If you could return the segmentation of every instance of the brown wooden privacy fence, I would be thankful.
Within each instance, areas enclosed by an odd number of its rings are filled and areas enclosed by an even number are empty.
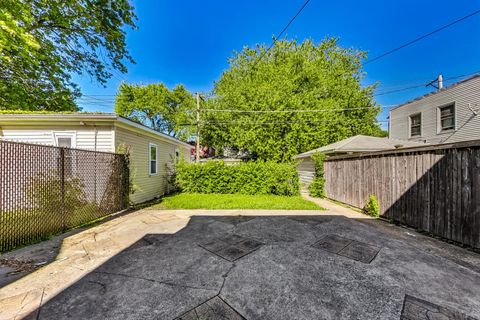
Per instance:
[[[128,204],[129,179],[128,160],[124,155],[56,147],[4,141],[0,140],[0,252],[7,251],[23,245],[43,239],[51,235],[124,209]]]
[[[325,161],[326,196],[362,209],[370,195],[375,195],[379,201],[381,213],[384,217],[427,231],[439,236],[480,249],[480,139],[470,142],[403,149],[359,155],[342,156],[329,158]]]

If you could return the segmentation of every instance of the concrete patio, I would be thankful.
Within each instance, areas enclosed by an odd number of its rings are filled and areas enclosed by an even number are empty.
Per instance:
[[[202,210],[180,211],[142,210],[122,216],[64,239],[56,260],[28,275],[0,289],[0,319],[250,319],[480,319],[480,255],[387,223],[369,218],[356,212],[322,200],[318,200],[327,211],[290,211],[246,210],[210,211]]]

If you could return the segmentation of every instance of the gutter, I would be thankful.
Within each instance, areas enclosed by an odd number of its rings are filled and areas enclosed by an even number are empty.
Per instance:
[[[293,156],[293,159],[298,159],[311,157],[314,154],[319,152],[325,154],[334,153],[335,151],[335,149],[326,149],[328,150],[321,151],[317,151],[310,153],[298,154],[300,155]]]

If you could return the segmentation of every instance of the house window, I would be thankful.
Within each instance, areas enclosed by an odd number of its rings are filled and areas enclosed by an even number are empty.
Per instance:
[[[149,174],[151,175],[155,175],[157,174],[158,166],[158,147],[156,144],[150,143],[149,146]]]
[[[55,141],[55,145],[59,147],[70,148],[75,148],[76,146],[76,142],[75,140],[76,136],[75,132],[57,131],[58,132],[53,132],[54,139]]]
[[[418,114],[412,115],[410,117],[410,137],[421,136],[421,115],[419,112]]]
[[[180,153],[178,149],[175,149],[175,161],[177,164],[180,160]]]
[[[455,129],[455,106],[456,105],[453,104],[445,106],[439,108],[440,122],[440,131],[444,131],[448,130]]]
[[[55,146],[63,148],[75,148],[76,144],[75,140],[76,136],[75,132],[70,132],[61,131],[57,132],[53,132],[54,137],[55,141]],[[63,171],[66,177],[71,177],[74,175],[76,166],[77,166],[76,161],[77,159],[75,150],[64,149],[63,154]],[[59,156],[57,159],[57,166],[59,171],[61,171],[62,160]]]
[[[57,140],[57,145],[58,147],[62,147],[71,148],[72,146],[72,138],[70,137],[58,137]]]

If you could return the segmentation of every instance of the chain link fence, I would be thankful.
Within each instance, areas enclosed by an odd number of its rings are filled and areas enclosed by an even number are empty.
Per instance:
[[[0,252],[6,251],[48,238],[53,235],[124,209],[128,206],[129,178],[128,157],[120,154],[100,152],[14,142],[0,140]]]

